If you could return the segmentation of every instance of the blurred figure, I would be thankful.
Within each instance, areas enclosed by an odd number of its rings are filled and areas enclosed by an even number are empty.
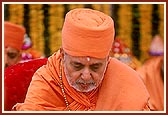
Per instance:
[[[5,49],[4,53],[5,51],[4,58],[5,64],[5,68],[9,66],[13,65],[17,63],[21,60],[21,48],[23,44],[23,41],[25,32],[25,28],[21,26],[14,24],[10,22],[5,21],[4,24],[4,45],[5,43],[4,47],[5,45],[4,51]]]
[[[120,38],[116,38],[114,41],[112,48],[111,56],[119,60],[124,63],[130,67],[135,70],[139,67],[141,66],[141,64],[139,60],[134,56],[133,55],[130,49],[126,44],[122,42]]]
[[[36,50],[32,48],[33,44],[30,37],[26,34],[24,36],[24,42],[21,49],[22,49],[22,54],[21,55],[22,59],[21,57],[21,62],[29,61],[30,60],[39,58],[43,58],[45,57],[41,54],[43,53],[41,53]]]
[[[162,111],[164,110],[164,55],[163,57],[164,51],[164,45],[162,40],[160,36],[159,35],[155,35],[157,36],[154,36],[153,40],[152,40],[150,48],[149,53],[151,57],[145,61],[143,65],[136,71],[139,72],[141,75],[142,79],[143,79],[146,86],[148,90],[151,97],[150,96],[150,101],[149,99],[152,108],[150,108],[155,110]]]

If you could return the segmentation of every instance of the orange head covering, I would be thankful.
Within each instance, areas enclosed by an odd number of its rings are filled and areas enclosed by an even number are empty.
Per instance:
[[[6,21],[5,23],[4,21],[4,39],[5,47],[10,46],[19,50],[21,50],[22,44],[23,46],[23,41],[25,32],[25,28],[21,26],[11,23]]]
[[[99,58],[104,58],[109,55],[109,53],[111,49],[114,38],[115,31],[114,28],[114,24],[113,19],[109,16],[99,11],[94,10],[85,8],[79,8],[69,11],[66,15],[65,20],[62,31],[62,46],[65,52],[73,56],[87,56]]]

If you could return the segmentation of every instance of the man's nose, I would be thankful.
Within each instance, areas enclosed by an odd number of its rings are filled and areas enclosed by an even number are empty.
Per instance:
[[[86,81],[90,80],[91,78],[91,74],[89,70],[89,68],[85,68],[83,72],[82,73],[81,78]]]

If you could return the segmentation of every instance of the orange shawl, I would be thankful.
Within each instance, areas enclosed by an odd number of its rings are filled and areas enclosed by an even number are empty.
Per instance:
[[[103,81],[99,88],[91,92],[86,95],[81,92],[77,92],[75,89],[71,88],[66,80],[65,75],[62,76],[64,87],[65,87],[65,91],[71,110],[76,111],[80,110],[78,111],[97,110],[95,111],[104,110],[115,111],[130,110],[134,111],[135,110],[144,110],[146,109],[149,96],[145,87],[143,83],[139,77],[138,77],[136,72],[120,62],[115,59],[111,59],[109,64]],[[45,111],[55,111],[59,110],[60,111],[67,110],[61,90],[59,82],[60,58],[61,60],[60,52],[59,52],[52,55],[48,60],[47,64],[41,67],[34,75],[30,84],[26,98],[24,103],[19,103],[15,105],[13,110],[18,110]]]
[[[160,110],[160,111],[164,110],[164,84],[161,74],[161,68],[163,60],[163,56],[156,56],[146,61],[142,67],[137,70],[142,76],[142,77],[147,88],[149,92],[150,96],[150,98],[149,102],[151,103],[151,109],[156,110]]]

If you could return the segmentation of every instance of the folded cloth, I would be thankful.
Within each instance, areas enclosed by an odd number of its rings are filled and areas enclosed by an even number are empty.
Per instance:
[[[73,56],[87,56],[99,58],[104,58],[108,55],[113,43],[115,30],[114,29],[114,24],[113,19],[109,16],[99,11],[94,10],[85,8],[78,8],[72,10],[66,14],[65,20],[62,31],[62,45],[65,52]]]

